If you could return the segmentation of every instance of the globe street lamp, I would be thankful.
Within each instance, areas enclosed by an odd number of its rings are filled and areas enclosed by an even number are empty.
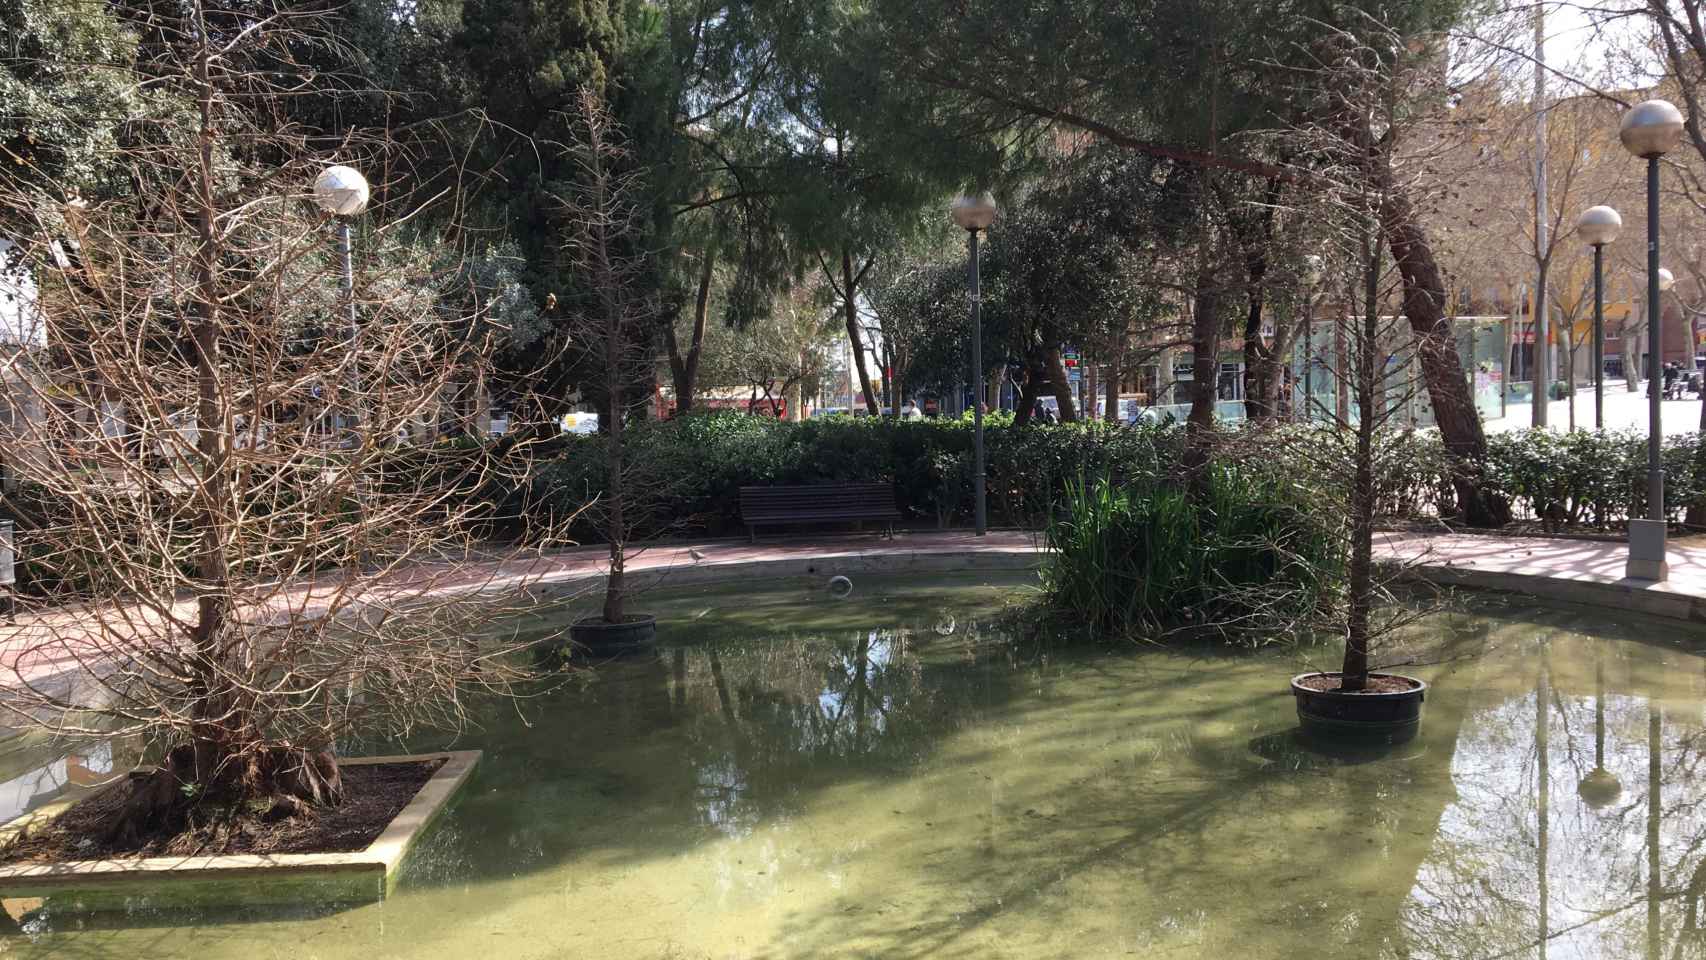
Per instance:
[[[1661,295],[1659,221],[1659,159],[1679,144],[1683,129],[1683,116],[1673,104],[1662,100],[1648,100],[1626,112],[1620,124],[1620,141],[1633,154],[1647,161],[1648,281],[1648,322],[1649,356],[1648,519],[1629,521],[1629,552],[1625,575],[1630,578],[1660,581],[1667,579],[1664,481],[1661,457],[1662,425],[1659,367],[1663,351]]]
[[[1603,356],[1604,344],[1603,311],[1603,247],[1617,238],[1622,225],[1621,216],[1610,206],[1593,206],[1582,213],[1577,222],[1578,233],[1594,250],[1594,297],[1593,346],[1595,417],[1596,431],[1604,430],[1603,412]]]
[[[955,224],[968,232],[972,340],[971,353],[971,377],[973,384],[975,533],[980,537],[986,535],[986,490],[983,418],[985,398],[981,336],[979,254],[979,233],[989,227],[997,214],[997,207],[991,194],[963,195],[955,199],[950,206],[950,214]]]
[[[349,326],[349,337],[353,341],[356,335],[357,321],[353,284],[352,245],[349,218],[359,214],[366,208],[370,195],[368,183],[360,172],[349,166],[335,165],[323,170],[316,178],[313,189],[315,203],[322,209],[338,218],[338,234],[341,246],[343,282]]]

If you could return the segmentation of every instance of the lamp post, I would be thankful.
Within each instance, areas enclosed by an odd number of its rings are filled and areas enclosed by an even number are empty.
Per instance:
[[[364,176],[352,167],[341,165],[326,167],[317,177],[313,185],[314,201],[319,207],[337,218],[337,229],[341,250],[342,282],[348,325],[348,341],[353,345],[357,337],[357,313],[353,287],[352,243],[349,219],[365,210],[370,196],[369,186]]]
[[[1683,116],[1673,104],[1662,100],[1648,100],[1630,109],[1622,118],[1619,135],[1623,146],[1632,154],[1647,161],[1647,249],[1649,369],[1648,520],[1631,519],[1626,577],[1663,582],[1667,577],[1664,481],[1661,457],[1662,419],[1659,369],[1663,351],[1659,222],[1659,159],[1678,145],[1683,129]]]
[[[980,536],[986,535],[986,488],[983,416],[985,401],[981,335],[979,255],[979,233],[989,227],[998,212],[992,195],[984,193],[976,196],[963,195],[955,199],[950,206],[950,214],[955,224],[968,231],[970,300],[972,337],[971,356],[971,379],[973,384],[975,533]]]
[[[1603,247],[1617,238],[1622,225],[1621,217],[1615,209],[1603,205],[1592,207],[1582,213],[1577,222],[1578,234],[1593,248],[1594,264],[1593,362],[1594,368],[1595,427],[1598,432],[1604,430],[1603,360],[1604,338],[1603,315]]]

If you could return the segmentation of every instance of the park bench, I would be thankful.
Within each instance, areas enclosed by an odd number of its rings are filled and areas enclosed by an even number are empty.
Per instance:
[[[853,522],[860,525],[868,521],[881,521],[885,532],[892,533],[893,524],[900,516],[892,483],[883,482],[865,483],[845,482],[787,486],[742,486],[739,493],[742,520],[748,525],[751,539],[755,541],[758,526],[829,522]]]

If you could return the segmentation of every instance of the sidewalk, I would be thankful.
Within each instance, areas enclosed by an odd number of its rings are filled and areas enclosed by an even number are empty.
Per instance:
[[[1436,583],[1515,591],[1556,600],[1613,607],[1647,615],[1706,623],[1706,542],[1698,538],[1671,541],[1668,547],[1669,579],[1663,583],[1624,579],[1627,546],[1622,540],[1604,541],[1555,538],[1486,536],[1467,534],[1387,534],[1379,534],[1375,549],[1376,559],[1410,565],[1413,575]]]
[[[1602,605],[1662,617],[1706,623],[1706,538],[1671,542],[1669,580],[1663,584],[1623,579],[1626,546],[1621,542],[1460,534],[1382,533],[1376,543],[1375,559],[1410,566],[1411,575],[1444,584],[1510,590],[1561,601]],[[754,544],[741,540],[655,545],[632,552],[627,571],[639,590],[743,579],[758,582],[859,573],[932,575],[956,571],[1032,570],[1042,557],[1041,535],[1026,531],[998,531],[981,538],[965,531],[904,533],[888,540],[867,534],[766,541]],[[602,547],[587,547],[545,555],[442,568],[416,567],[373,585],[377,591],[395,591],[526,588],[545,598],[561,599],[596,590],[605,572],[606,554]],[[61,608],[37,614],[20,613],[16,625],[0,623],[0,676],[36,680],[65,674],[89,653],[78,641],[90,629],[76,608]],[[280,589],[244,615],[252,619],[287,610],[317,613],[340,601],[341,578],[333,576]],[[191,602],[178,603],[172,613],[187,616]],[[90,648],[101,645],[90,635]]]
[[[883,538],[867,533],[750,543],[745,540],[658,544],[630,549],[626,569],[634,590],[743,579],[767,580],[857,573],[890,574],[986,570],[1015,570],[1033,568],[1041,554],[1040,535],[1022,531],[995,531],[981,538],[964,531],[930,531]],[[394,600],[426,592],[525,589],[542,598],[559,600],[598,589],[606,572],[608,554],[603,545],[454,566],[419,566],[365,581],[358,597],[337,573],[265,591],[263,600],[240,611],[245,622],[260,622],[287,614],[316,616],[336,606]],[[15,623],[0,623],[0,683],[44,681],[67,674],[91,659],[109,659],[111,647],[93,632],[103,627],[76,605],[38,612],[20,609]],[[194,601],[185,597],[166,610],[131,609],[108,621],[131,621],[140,629],[156,628],[165,617],[193,618]]]

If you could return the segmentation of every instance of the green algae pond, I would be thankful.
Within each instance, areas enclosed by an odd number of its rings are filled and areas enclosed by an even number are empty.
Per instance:
[[[1046,649],[1011,633],[1002,610],[1028,596],[1020,578],[865,578],[844,602],[809,584],[652,594],[639,605],[661,614],[657,653],[590,669],[529,700],[481,704],[474,731],[410,744],[486,751],[472,780],[407,859],[395,895],[380,904],[267,908],[74,914],[40,901],[9,900],[0,956],[36,958],[423,958],[1045,958],[1049,957],[1312,958],[1706,957],[1706,645],[1685,626],[1478,594],[1414,624],[1383,652],[1432,684],[1420,738],[1390,752],[1325,753],[1297,740],[1288,677],[1334,660],[1328,647]],[[30,770],[11,770],[0,796],[16,812],[115,765],[100,746]]]

